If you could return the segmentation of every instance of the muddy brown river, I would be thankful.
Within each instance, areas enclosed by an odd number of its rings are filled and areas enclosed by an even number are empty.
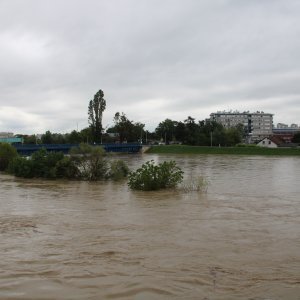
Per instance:
[[[62,181],[23,180],[0,173],[0,299],[199,299],[203,300],[222,299],[250,299],[254,300],[289,299],[300,299],[300,158],[286,157],[188,155],[137,155],[122,156],[133,170],[149,159],[160,161],[174,159],[184,171],[186,181],[201,175],[208,181],[207,192],[175,190],[151,192],[134,192],[129,190],[126,182],[103,182],[97,183]]]

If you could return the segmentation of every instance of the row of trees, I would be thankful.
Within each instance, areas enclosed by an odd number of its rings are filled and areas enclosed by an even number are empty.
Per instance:
[[[211,146],[232,146],[237,144],[241,142],[244,135],[244,129],[242,124],[234,128],[230,128],[226,129],[220,124],[216,122],[211,121],[211,122],[200,121],[196,122],[190,115],[184,122],[167,119],[159,123],[155,131],[156,136],[158,137],[166,143],[175,142],[180,142],[184,144],[190,145]]]
[[[181,143],[189,145],[212,146],[233,146],[243,141],[245,137],[244,125],[240,124],[234,128],[224,128],[221,124],[211,121],[195,121],[197,120],[189,115],[185,121],[179,121],[167,119],[159,123],[154,132],[145,131],[145,124],[130,120],[124,113],[116,112],[113,119],[114,124],[105,131],[102,124],[103,117],[103,113],[106,108],[106,102],[103,91],[99,90],[89,102],[88,109],[88,117],[89,127],[85,128],[80,131],[73,130],[72,132],[64,134],[47,132],[40,136],[34,135],[17,135],[24,138],[24,144],[33,144],[37,143],[48,144],[61,144],[68,143],[72,144],[87,143],[93,143],[136,142],[163,142],[167,144],[172,143]],[[300,136],[296,134],[293,140],[294,143],[299,143]]]
[[[233,128],[225,129],[222,125],[215,122],[206,122],[202,121],[196,122],[195,119],[189,116],[184,122],[167,119],[159,123],[154,132],[149,132],[144,130],[145,125],[139,122],[130,121],[125,114],[117,112],[114,118],[114,125],[101,134],[99,139],[95,137],[95,132],[90,126],[80,131],[73,131],[65,134],[46,132],[42,136],[30,135],[18,135],[23,138],[25,144],[34,144],[38,143],[45,144],[63,144],[68,143],[72,144],[87,143],[139,142],[143,139],[143,142],[149,141],[153,142],[176,143],[181,143],[189,145],[216,146],[232,146],[240,143],[244,135],[243,125]]]
[[[244,135],[244,128],[242,124],[234,128],[225,129],[222,125],[215,122],[208,122],[200,121],[197,123],[194,118],[189,116],[184,122],[167,119],[159,123],[154,133],[150,134],[149,137],[156,140],[162,140],[166,143],[175,142],[179,142],[190,145],[231,146],[235,145],[241,142]],[[124,113],[117,112],[114,117],[114,126],[113,126],[107,130],[108,136],[111,134],[115,134],[120,142],[129,142],[142,141],[145,124],[134,122],[129,120]],[[103,90],[99,90],[95,95],[93,100],[90,100],[88,110],[89,120],[92,138],[92,141],[98,143],[103,141],[102,136],[103,127],[102,126],[102,116],[106,106]]]
[[[145,124],[138,122],[131,121],[124,113],[116,112],[113,119],[114,125],[108,128],[105,133],[102,123],[103,117],[103,113],[106,107],[106,102],[103,91],[99,90],[89,102],[88,109],[88,117],[89,127],[79,131],[74,130],[66,134],[53,133],[47,131],[39,137],[35,135],[23,135],[24,143],[29,144],[41,143],[44,144],[62,144],[66,143],[77,144],[82,142],[87,143],[138,142],[153,141],[169,143],[176,142],[189,145],[218,146],[232,146],[241,142],[244,134],[243,124],[235,128],[225,129],[222,125],[215,122],[197,121],[190,116],[182,122],[169,119],[160,122],[154,132],[149,132],[144,130]]]

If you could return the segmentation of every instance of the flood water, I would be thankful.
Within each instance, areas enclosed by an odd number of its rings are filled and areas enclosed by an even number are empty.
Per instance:
[[[300,158],[279,157],[208,155],[159,155],[139,154],[124,157],[132,170],[151,158],[158,162],[173,159],[183,168],[186,180],[202,175],[209,182],[207,192],[174,190],[150,192],[134,192],[129,190],[126,181],[117,183],[108,182],[92,183],[85,182],[25,180],[0,173],[0,299],[200,299],[204,300],[219,299],[300,299]]]

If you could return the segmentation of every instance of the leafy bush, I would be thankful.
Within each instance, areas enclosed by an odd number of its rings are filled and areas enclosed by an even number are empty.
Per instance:
[[[56,165],[56,177],[59,178],[76,179],[80,177],[80,174],[78,169],[74,163],[70,158],[70,157],[65,156],[67,157],[65,157],[57,162]]]
[[[0,143],[0,171],[3,171],[7,169],[10,162],[11,161],[18,156],[18,154],[15,148],[11,145],[7,143]]]
[[[9,163],[8,170],[9,173],[13,174],[18,177],[31,178],[35,177],[34,176],[34,171],[32,161],[27,159],[23,157],[17,157],[14,159]]]
[[[119,180],[125,178],[129,173],[129,169],[125,162],[121,160],[110,161],[110,166],[109,177],[114,180]]]
[[[46,149],[42,149],[32,154],[34,155],[31,156],[31,160],[34,176],[34,177],[45,178],[56,178],[56,164],[64,158],[64,156],[62,152],[47,152]]]
[[[44,149],[40,149],[40,150],[36,152],[32,155],[30,159],[25,158],[21,157],[18,157],[11,161],[8,168],[8,171],[18,177],[31,178],[35,177],[38,178],[55,178],[58,176],[57,171],[57,165],[65,159],[63,153],[59,152],[60,153],[54,153],[48,152]]]
[[[62,178],[73,179],[94,180],[92,181],[111,178],[117,180],[126,177],[129,171],[128,167],[123,161],[117,160],[110,163],[105,157],[105,150],[101,147],[95,147],[85,144],[81,144],[78,148],[72,149],[70,156],[64,156],[62,152],[47,152],[44,148],[36,152],[29,158],[20,157],[18,156],[11,160],[8,167],[8,172],[18,177],[31,178],[45,178],[49,179]]]
[[[153,160],[147,162],[134,172],[129,173],[129,180],[128,184],[131,189],[140,190],[155,190],[174,187],[183,180],[183,171],[177,166],[175,161],[164,162],[157,165],[155,165]]]
[[[71,149],[70,153],[72,162],[73,161],[79,172],[79,177],[85,180],[89,180],[93,181],[103,179],[109,178],[109,171],[108,160],[104,158],[105,154],[106,154],[105,150],[101,147],[97,146],[89,146],[91,145],[80,143],[79,147]]]

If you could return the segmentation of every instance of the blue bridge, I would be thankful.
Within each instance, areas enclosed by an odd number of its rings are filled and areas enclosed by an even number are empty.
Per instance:
[[[80,144],[36,144],[38,145],[32,144],[16,144],[12,145],[14,146],[19,154],[25,156],[29,156],[33,153],[43,148],[50,152],[63,152],[64,154],[68,154],[71,148],[80,146],[78,145]],[[137,143],[125,143],[123,144],[91,144],[91,146],[99,146],[103,147],[106,152],[132,153],[138,153],[142,149],[142,145]]]

